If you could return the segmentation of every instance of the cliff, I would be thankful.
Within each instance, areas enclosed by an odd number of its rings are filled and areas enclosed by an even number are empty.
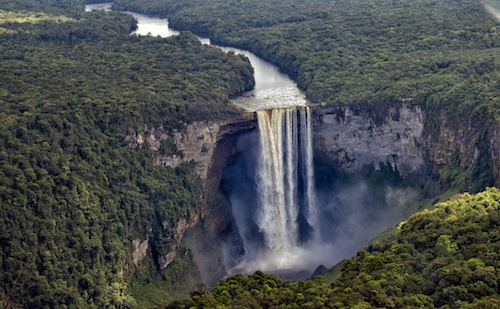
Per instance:
[[[322,107],[315,109],[315,121],[313,125],[313,134],[315,154],[326,158],[334,162],[339,169],[347,173],[354,173],[360,171],[363,165],[373,164],[377,168],[380,162],[388,162],[403,174],[407,174],[411,172],[422,172],[425,168],[425,149],[421,146],[425,144],[423,135],[424,123],[424,117],[420,107],[405,104],[397,108],[391,108],[382,116],[367,110],[342,106]]]
[[[334,165],[340,170],[349,174],[359,172],[363,166],[373,164],[377,169],[381,162],[389,163],[403,175],[414,174],[438,179],[446,168],[475,169],[476,172],[489,174],[498,184],[500,161],[500,129],[497,123],[490,123],[486,126],[472,116],[465,116],[458,120],[450,117],[443,111],[429,111],[407,101],[398,106],[375,110],[368,107],[356,106],[318,106],[314,108],[315,117],[313,127],[315,156]],[[493,185],[490,180],[484,180],[485,185]],[[475,182],[476,178],[468,181]]]
[[[225,155],[229,154],[234,150],[230,147],[228,140],[233,140],[239,134],[253,129],[256,125],[254,113],[244,113],[238,116],[222,120],[195,122],[186,126],[183,130],[169,134],[162,127],[158,128],[146,129],[140,132],[132,131],[126,134],[125,141],[128,142],[130,147],[148,147],[155,152],[154,164],[157,165],[167,166],[175,168],[181,164],[192,160],[197,163],[196,170],[200,177],[205,181],[211,177],[220,178],[213,170],[219,171],[226,159]],[[174,154],[163,155],[160,151],[162,141],[167,141],[173,144],[177,150]],[[226,148],[223,150],[217,150],[217,145]]]
[[[245,113],[235,117],[223,120],[195,122],[186,126],[183,130],[170,134],[162,128],[147,128],[143,131],[130,131],[125,136],[125,140],[131,148],[142,147],[147,147],[155,153],[153,161],[155,165],[168,166],[174,168],[185,162],[193,160],[196,164],[196,171],[209,190],[217,190],[227,158],[235,151],[237,138],[242,133],[253,129],[257,123],[254,113]],[[181,242],[187,229],[197,224],[205,215],[204,210],[200,209],[196,212],[183,214],[175,226],[170,226],[167,222],[163,222],[163,233],[169,241],[169,249],[167,253],[156,257],[155,262],[159,269],[165,269],[177,256],[181,246]],[[133,247],[133,261],[136,266],[140,265],[141,261],[148,256],[149,236],[144,240],[135,238],[132,243]],[[165,144],[172,146],[176,150],[171,154],[162,154],[162,148]]]

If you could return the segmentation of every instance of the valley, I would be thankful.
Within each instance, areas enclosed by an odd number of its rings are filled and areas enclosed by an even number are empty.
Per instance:
[[[451,3],[433,0],[364,1],[270,1],[120,0],[106,4],[88,4],[80,0],[48,1],[0,1],[1,76],[0,91],[0,200],[0,308],[185,308],[189,307],[390,308],[478,308],[498,305],[497,229],[498,189],[500,164],[498,112],[498,38],[495,3],[461,0]]]

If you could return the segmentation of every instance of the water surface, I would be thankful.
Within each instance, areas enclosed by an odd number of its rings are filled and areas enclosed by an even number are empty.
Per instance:
[[[211,43],[210,38],[197,38],[204,44],[215,46],[226,52],[232,51],[237,54],[243,54],[249,59],[254,69],[255,85],[254,89],[245,93],[237,98],[233,99],[233,103],[249,111],[253,111],[269,109],[282,108],[307,105],[304,93],[298,89],[297,85],[285,74],[279,71],[277,67],[248,51],[231,47],[219,46]],[[168,20],[131,12],[125,12],[137,18],[138,24],[138,29],[131,34],[138,35],[146,35],[166,37],[179,34],[179,31],[169,28]],[[84,11],[101,10],[111,10],[111,3],[87,4]]]

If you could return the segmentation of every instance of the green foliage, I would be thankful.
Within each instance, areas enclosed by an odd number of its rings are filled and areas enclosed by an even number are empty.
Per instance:
[[[0,0],[0,8],[7,11],[22,12],[31,11],[52,13],[55,14],[76,15],[80,13],[84,8],[84,4],[92,2],[93,1],[77,0]]]
[[[312,101],[328,103],[354,103],[389,104],[410,98],[414,101],[431,108],[454,107],[459,115],[470,113],[488,117],[495,114],[498,104],[498,78],[500,63],[495,55],[500,42],[496,22],[487,12],[479,1],[471,0],[446,1],[426,0],[370,1],[328,1],[214,0],[203,1],[193,0],[119,0],[114,3],[115,9],[136,11],[168,17],[172,26],[209,36],[217,41],[251,50],[276,64],[294,76],[298,84]]]
[[[200,276],[197,265],[190,250],[182,248],[179,252],[178,257],[165,269],[151,275],[144,271],[140,274],[136,274],[136,277],[132,281],[134,285],[132,295],[136,301],[139,308],[145,308],[162,303],[166,301],[170,301],[187,298],[190,294],[190,290],[202,286]],[[140,277],[141,276],[146,277],[147,281]]]
[[[489,186],[496,185],[491,172],[491,159],[488,148],[478,144],[489,143],[487,128],[500,117],[500,60],[497,56],[500,40],[498,23],[485,7],[488,1],[468,0],[447,1],[429,0],[377,0],[373,1],[279,0],[116,0],[113,9],[135,11],[169,18],[170,25],[207,36],[218,42],[249,50],[268,60],[290,74],[311,101],[326,104],[348,104],[365,107],[376,112],[404,102],[424,106],[426,135],[432,137],[440,136],[440,126],[445,116],[447,126],[455,130],[472,125],[472,140],[477,143],[481,156],[471,168],[469,157],[461,166],[445,168],[437,165],[432,177],[444,174],[437,182],[431,181],[424,191],[429,196],[436,196],[451,189],[476,193]]]
[[[264,274],[259,271],[247,277],[238,274],[221,281],[211,292],[200,290],[192,292],[192,300],[189,305],[196,308],[231,308],[240,304],[241,298],[251,308],[479,308],[483,306],[494,308],[498,307],[500,296],[500,267],[499,263],[500,235],[497,228],[500,224],[500,189],[490,188],[484,192],[474,195],[465,194],[457,196],[448,202],[439,204],[434,211],[425,211],[414,215],[401,225],[397,241],[385,244],[378,252],[370,253],[364,250],[360,251],[358,256],[344,262],[340,278],[328,286],[325,277],[319,276],[313,281],[294,282],[279,280],[275,276]],[[172,303],[165,308],[183,308]]]
[[[203,188],[192,161],[174,169],[153,166],[154,153],[146,147],[132,149],[125,140],[125,134],[156,126],[171,132],[194,120],[219,118],[239,112],[229,105],[229,98],[253,86],[252,70],[247,59],[200,44],[194,35],[186,33],[170,38],[128,36],[137,23],[132,17],[121,13],[92,12],[76,15],[66,21],[49,19],[35,13],[13,13],[8,16],[40,16],[34,20],[9,20],[2,23],[3,28],[9,30],[0,34],[0,301],[5,307],[38,308],[131,308],[137,303],[131,296],[147,281],[166,286],[188,277],[185,269],[192,269],[192,256],[186,253],[158,275],[153,259],[145,259],[137,268],[132,261],[132,239],[149,239],[149,252],[154,257],[165,254],[172,249],[173,230],[163,227],[164,221],[175,227],[178,220],[199,210]],[[5,9],[22,2],[0,2],[0,8]],[[175,147],[166,143],[165,153],[176,152]],[[188,274],[192,281],[196,281],[196,274]],[[171,299],[164,295],[157,302]],[[71,2],[53,1],[63,5]],[[189,289],[197,285],[190,281]],[[49,4],[39,1],[41,7]]]

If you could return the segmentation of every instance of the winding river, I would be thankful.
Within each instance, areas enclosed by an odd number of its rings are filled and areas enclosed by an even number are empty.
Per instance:
[[[248,51],[230,47],[219,46],[212,44],[209,38],[202,38],[198,37],[202,44],[215,46],[227,52],[232,51],[238,54],[244,54],[250,61],[254,69],[255,81],[255,85],[254,89],[233,100],[234,104],[243,108],[249,111],[253,111],[291,107],[302,106],[306,105],[305,95],[300,91],[295,83],[285,74],[281,73],[277,67],[262,59]],[[166,37],[179,34],[179,32],[170,28],[167,19],[156,18],[147,15],[130,12],[125,12],[137,18],[138,24],[138,29],[131,34],[138,35],[148,35]],[[90,4],[85,7],[85,11],[100,10],[110,10],[112,3],[101,3],[99,4]]]
[[[308,269],[321,264],[316,258],[318,254],[312,253],[311,248],[320,248],[324,251],[325,245],[320,240],[320,224],[318,224],[314,180],[312,146],[311,114],[306,102],[305,96],[288,76],[280,72],[277,67],[247,51],[230,47],[211,45],[226,51],[246,55],[254,69],[255,87],[232,101],[236,105],[250,112],[256,112],[258,126],[259,138],[250,148],[258,149],[258,154],[251,151],[247,154],[253,159],[257,157],[260,163],[255,166],[249,165],[247,173],[254,176],[254,182],[241,182],[239,173],[234,173],[237,179],[229,181],[235,185],[228,188],[235,222],[239,229],[245,255],[233,269],[227,269],[229,273],[239,272],[250,273],[258,269],[288,276],[306,276],[311,274],[314,269]],[[127,12],[138,20],[138,29],[131,35],[148,35],[166,37],[180,33],[169,28],[168,20],[135,13]],[[86,6],[87,12],[94,9],[109,10],[112,4],[95,4]],[[212,45],[209,38],[199,38],[202,44]],[[245,196],[249,192],[257,197],[254,201]],[[304,233],[300,242],[299,233]],[[299,217],[303,219],[304,223],[299,223]]]

